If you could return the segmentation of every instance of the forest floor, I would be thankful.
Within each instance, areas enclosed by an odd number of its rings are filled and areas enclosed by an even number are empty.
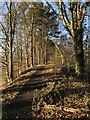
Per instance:
[[[30,68],[29,68],[23,72],[12,82],[8,84],[3,86],[2,91],[2,120],[13,120],[17,119],[22,120],[32,120],[36,119],[37,120],[43,119],[64,120],[83,120],[90,120],[90,111],[88,106],[88,102],[90,99],[90,85],[87,81],[83,81],[81,80],[75,75],[69,72],[68,74],[67,69],[64,68],[62,69],[53,64],[48,64],[50,65],[40,65]]]

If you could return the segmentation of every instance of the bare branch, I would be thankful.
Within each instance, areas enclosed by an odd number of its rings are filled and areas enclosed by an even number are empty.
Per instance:
[[[3,24],[0,22],[1,28],[2,26],[2,31],[6,37],[5,39],[7,43],[7,44],[9,48],[9,43],[8,42],[9,38],[8,33],[7,33],[5,28]]]
[[[2,31],[5,35],[8,39],[8,35],[4,26],[0,21],[1,28],[2,26]]]
[[[65,2],[62,2],[64,10],[63,12],[64,12],[66,19],[68,22],[68,24],[70,24],[70,20],[69,19],[66,11],[66,7],[64,3]]]
[[[5,0],[6,5],[9,12],[9,9],[8,2]]]
[[[71,30],[69,29],[69,25],[67,23],[64,16],[64,10],[65,8],[63,9],[63,2],[61,2],[61,1],[59,2],[60,13],[61,13],[61,20],[62,20],[64,26],[69,33],[71,37],[72,36],[73,37],[72,33],[71,33]],[[65,6],[64,7],[65,7]]]
[[[81,20],[81,25],[82,25],[86,11],[87,6],[90,4],[90,2],[86,2],[82,5],[81,10],[81,17],[80,22]]]

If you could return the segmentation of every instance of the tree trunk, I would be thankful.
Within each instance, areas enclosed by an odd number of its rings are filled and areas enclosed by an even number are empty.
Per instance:
[[[44,28],[44,24],[42,24],[41,37],[41,60],[40,64],[44,64],[44,53],[45,49],[44,51],[45,47],[44,44],[45,46],[45,37],[44,36],[45,32]],[[44,22],[43,19],[42,21]]]
[[[23,52],[22,48],[22,44],[21,44],[20,57],[20,65],[21,63],[20,68],[21,73],[23,69],[22,70],[23,62],[22,64],[23,58],[23,53],[21,52]]]
[[[28,42],[28,35],[27,37],[28,34],[25,28],[25,25],[24,27],[24,34],[25,46],[26,59],[26,68],[30,67],[29,66],[29,54],[28,45],[29,47]]]
[[[6,67],[6,79],[9,80],[9,69],[8,60],[8,56],[7,51],[5,51],[5,55]]]
[[[47,62],[47,51],[46,50],[47,46],[47,42],[45,45],[44,56],[44,64],[48,63]]]
[[[76,73],[82,76],[83,74],[84,76],[84,71],[85,65],[84,60],[84,56],[83,43],[83,38],[82,33],[83,35],[83,30],[81,29],[79,29],[75,31],[74,44],[75,57],[76,67]]]
[[[19,74],[19,63],[20,65],[19,59],[20,55],[19,57],[19,43],[18,38],[16,38],[17,42],[17,77]]]
[[[10,38],[10,43],[9,56],[9,73],[10,71],[9,78],[11,80],[13,80],[13,54],[12,50],[13,44],[13,36],[12,23],[12,12],[11,14],[12,6],[12,2],[10,2],[10,6],[9,17],[9,21],[10,33],[9,40]]]
[[[34,66],[35,65],[34,61],[35,62],[34,58],[35,56],[35,45],[34,47],[35,39],[34,41],[35,37],[34,39],[35,35],[34,30],[35,24],[34,19],[34,15],[32,15],[32,19],[31,28],[30,39],[31,37],[31,56],[30,54],[31,62],[31,66]]]

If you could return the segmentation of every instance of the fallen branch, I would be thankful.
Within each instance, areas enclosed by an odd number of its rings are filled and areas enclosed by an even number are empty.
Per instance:
[[[61,107],[63,106],[59,107],[56,107],[56,105],[43,105],[45,106],[41,108],[46,110],[50,109],[51,110],[60,110],[61,112],[61,110],[65,112],[74,113],[78,113],[85,112],[89,113],[90,111],[90,110],[86,109],[78,109],[66,107]]]
[[[62,109],[66,112],[75,113],[81,113],[81,110],[72,108],[66,107]]]

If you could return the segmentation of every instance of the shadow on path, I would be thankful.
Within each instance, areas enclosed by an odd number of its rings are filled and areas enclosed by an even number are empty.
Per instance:
[[[24,119],[24,120],[29,118],[31,120],[32,103],[32,102],[34,91],[34,90],[38,89],[42,89],[43,87],[47,87],[47,84],[46,83],[52,80],[50,79],[54,74],[49,72],[45,73],[43,71],[50,69],[45,67],[46,66],[39,66],[41,67],[37,67],[35,68],[29,69],[21,73],[22,76],[16,81],[15,82],[17,83],[19,81],[24,81],[24,84],[23,85],[19,84],[20,85],[14,84],[16,85],[12,84],[14,85],[7,88],[8,89],[3,90],[3,94],[7,93],[8,92],[10,93],[19,91],[19,92],[16,96],[15,98],[10,101],[9,102],[8,104],[4,104],[3,107],[3,118],[6,119],[16,119],[16,118],[20,119]],[[32,71],[32,70],[36,70],[35,71],[33,74],[29,75],[27,75],[25,76],[26,73],[28,72],[28,73]],[[26,83],[25,81],[26,79]]]

